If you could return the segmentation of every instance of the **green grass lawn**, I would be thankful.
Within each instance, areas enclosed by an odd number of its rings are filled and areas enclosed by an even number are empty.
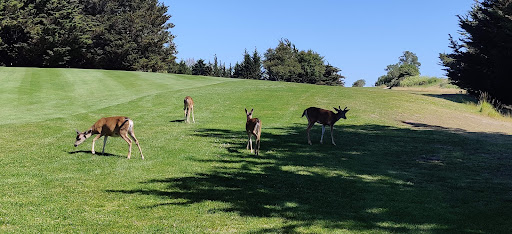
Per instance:
[[[437,96],[372,88],[345,88],[274,82],[133,72],[69,69],[0,68],[0,232],[157,232],[198,233],[221,232],[307,232],[311,233],[352,232],[461,232],[512,233],[512,136],[498,133],[475,132],[440,127],[417,122],[405,122],[408,116],[428,116],[441,110],[458,115],[478,115],[473,106]],[[116,115],[128,116],[135,121],[135,132],[147,160],[141,160],[135,144],[132,153],[132,159],[127,160],[127,145],[121,138],[109,138],[105,155],[90,153],[92,138],[74,149],[75,129],[85,131],[99,118]],[[304,109],[311,106],[327,108],[348,106],[347,120],[341,120],[335,125],[334,135],[337,146],[330,145],[330,133],[327,129],[323,145],[319,144],[321,127],[316,125],[311,132],[312,146],[307,145],[306,132],[307,119],[300,117]],[[251,155],[246,149],[245,118],[244,108],[255,108],[254,117],[260,118],[263,124],[260,156]],[[196,124],[183,124],[183,98],[188,95],[194,98]],[[96,143],[96,151],[101,153],[102,139]]]

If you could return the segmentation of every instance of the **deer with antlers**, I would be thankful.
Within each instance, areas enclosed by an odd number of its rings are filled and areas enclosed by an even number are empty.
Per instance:
[[[247,147],[248,151],[250,149],[252,154],[253,152],[252,139],[252,136],[254,136],[256,145],[254,149],[255,153],[255,155],[259,155],[260,143],[261,130],[262,122],[257,118],[252,118],[252,116],[254,109],[252,109],[249,113],[246,108],[245,111],[247,118],[246,127],[246,131],[248,135],[248,140]]]
[[[341,110],[340,106],[337,108],[333,107],[337,113],[335,113],[332,111],[319,108],[315,107],[310,107],[305,110],[304,111],[301,117],[305,116],[308,120],[307,134],[308,142],[311,146],[312,144],[310,138],[310,130],[316,122],[322,124],[322,133],[320,141],[321,145],[323,142],[323,138],[325,130],[325,126],[328,125],[330,126],[332,145],[336,145],[334,141],[333,134],[333,127],[336,122],[341,118],[346,119],[346,113],[350,110],[345,107],[345,109]]]
[[[120,137],[127,142],[129,146],[129,150],[127,158],[130,159],[131,154],[132,142],[128,135],[134,140],[139,149],[142,159],[144,159],[141,148],[139,142],[135,136],[133,128],[134,124],[132,120],[127,117],[118,116],[116,117],[108,117],[99,119],[90,129],[84,132],[80,132],[76,129],[77,136],[74,145],[76,147],[85,141],[85,140],[93,135],[98,134],[93,140],[92,145],[92,154],[95,154],[95,141],[104,135],[104,142],[103,147],[102,154],[104,154],[105,148],[106,143],[109,136],[116,137]]]
[[[193,111],[194,107],[194,103],[191,97],[190,96],[186,96],[184,100],[184,109],[185,119],[185,123],[190,123],[190,116],[192,113],[192,119],[195,124],[194,114]]]

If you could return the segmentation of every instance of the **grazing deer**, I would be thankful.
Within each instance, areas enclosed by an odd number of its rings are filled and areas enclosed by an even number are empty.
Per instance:
[[[246,127],[246,131],[248,135],[248,140],[247,149],[251,149],[251,153],[253,153],[252,140],[251,141],[252,136],[255,136],[256,145],[254,150],[256,155],[259,155],[260,142],[261,130],[262,122],[257,118],[252,118],[253,110],[255,109],[251,109],[249,113],[246,108],[245,110],[247,118]]]
[[[190,114],[192,114],[192,119],[195,124],[194,114],[193,111],[194,107],[194,103],[191,97],[190,96],[186,96],[184,100],[184,109],[185,119],[185,123],[190,123]]]
[[[325,126],[328,125],[330,126],[332,145],[336,145],[333,138],[333,127],[336,122],[341,118],[346,119],[346,113],[350,110],[346,107],[342,111],[339,105],[338,109],[333,107],[337,112],[336,114],[332,111],[319,108],[315,107],[310,107],[305,110],[304,111],[301,117],[305,116],[308,120],[307,135],[309,144],[312,145],[310,138],[310,130],[316,122],[322,124],[322,133],[320,141],[321,145],[323,142],[323,138],[325,130]]]
[[[134,140],[139,149],[142,159],[144,159],[140,145],[134,134],[133,125],[134,127],[134,122],[127,117],[118,116],[116,117],[108,117],[99,119],[90,129],[82,133],[77,130],[76,141],[74,145],[76,147],[85,141],[85,140],[93,135],[98,134],[93,140],[92,145],[92,154],[95,154],[95,141],[99,139],[102,136],[104,136],[104,141],[102,154],[104,154],[105,147],[107,140],[109,136],[115,137],[119,136],[127,142],[129,146],[129,150],[127,158],[130,159],[131,154],[132,142],[128,135]]]

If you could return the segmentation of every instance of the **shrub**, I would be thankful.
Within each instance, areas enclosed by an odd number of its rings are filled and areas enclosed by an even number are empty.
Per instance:
[[[412,76],[406,78],[400,82],[399,86],[404,87],[423,86],[431,86],[443,83],[446,79],[437,78],[435,77],[415,76]]]
[[[500,117],[501,115],[500,111],[499,110],[502,105],[496,99],[492,99],[488,93],[484,92],[482,92],[479,97],[478,107],[480,112],[487,116],[492,117]]]

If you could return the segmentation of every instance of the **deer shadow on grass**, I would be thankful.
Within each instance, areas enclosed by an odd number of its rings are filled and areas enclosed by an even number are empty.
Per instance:
[[[77,150],[75,151],[67,151],[68,154],[87,154],[99,156],[114,157],[126,157],[126,155],[122,155],[107,153],[96,152],[95,154],[91,154],[93,153],[89,150]]]
[[[179,122],[179,123],[184,122],[186,121],[183,119],[178,119],[176,120],[172,120],[168,122],[174,123]]]
[[[154,178],[140,183],[145,188],[112,190],[107,192],[144,195],[159,197],[167,201],[144,207],[140,209],[168,206],[190,205],[209,201],[216,201],[227,204],[227,208],[213,209],[208,212],[235,212],[241,216],[256,217],[278,217],[287,221],[268,228],[262,228],[253,232],[297,232],[304,228],[321,226],[325,230],[377,231],[404,232],[408,231],[445,232],[507,232],[512,230],[512,179],[511,145],[504,143],[481,142],[478,137],[469,137],[459,132],[418,123],[421,128],[415,129],[414,123],[408,123],[413,129],[378,125],[337,125],[334,133],[337,146],[329,144],[319,144],[320,131],[318,126],[311,131],[313,146],[308,146],[304,125],[262,129],[261,155],[255,156],[245,149],[247,136],[243,132],[224,129],[199,129],[195,134],[211,144],[217,144],[220,148],[217,156],[197,161],[218,165],[210,171],[184,177]],[[509,135],[489,134],[506,142],[512,140]]]

